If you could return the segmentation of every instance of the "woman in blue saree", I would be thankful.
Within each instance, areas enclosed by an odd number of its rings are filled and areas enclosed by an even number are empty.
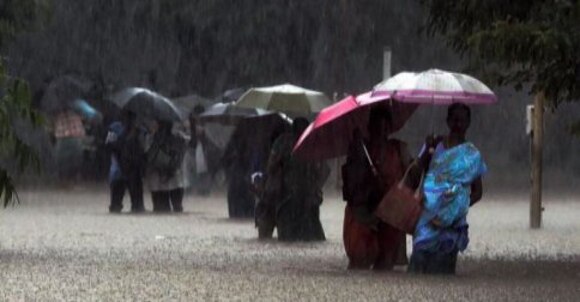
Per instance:
[[[457,254],[465,250],[469,242],[468,233],[467,214],[470,206],[481,199],[482,193],[482,176],[487,170],[485,163],[478,149],[470,142],[466,141],[465,134],[470,125],[471,113],[469,107],[460,103],[456,103],[448,107],[447,124],[450,131],[448,137],[428,138],[419,160],[419,164],[426,172],[423,186],[424,198],[424,208],[416,227],[413,240],[413,251],[408,271],[417,273],[438,274],[455,274]]]

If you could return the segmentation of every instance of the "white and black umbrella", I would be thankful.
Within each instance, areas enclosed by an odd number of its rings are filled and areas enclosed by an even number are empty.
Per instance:
[[[307,117],[315,113],[319,112],[324,108],[332,104],[328,97],[324,93],[307,89],[297,86],[289,84],[284,84],[275,86],[255,88],[249,89],[245,94],[241,96],[235,104],[236,106],[248,108],[260,108],[272,111],[282,112],[292,117],[302,116]]]

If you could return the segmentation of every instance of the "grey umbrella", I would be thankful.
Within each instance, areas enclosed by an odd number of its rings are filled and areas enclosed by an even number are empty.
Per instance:
[[[179,121],[183,120],[183,114],[169,99],[157,93],[145,88],[134,87],[125,89],[113,96],[112,101],[119,107],[133,112],[139,115],[149,118],[168,121]]]
[[[197,106],[201,106],[205,109],[211,106],[215,103],[213,100],[208,99],[196,94],[190,94],[192,95],[181,96],[183,97],[172,98],[173,103],[185,113],[190,113]]]
[[[219,96],[216,99],[217,102],[226,103],[231,103],[236,101],[248,90],[244,88],[235,88],[233,89],[229,89],[224,92]]]
[[[241,120],[245,118],[274,114],[274,112],[265,110],[260,108],[249,108],[239,107],[232,104],[234,103],[217,103],[210,107],[205,111],[199,115],[199,120],[203,122],[215,122],[225,124],[237,124]]]

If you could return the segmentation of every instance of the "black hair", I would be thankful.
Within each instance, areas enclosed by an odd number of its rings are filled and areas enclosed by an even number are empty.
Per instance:
[[[379,107],[374,107],[370,112],[369,117],[369,121],[368,123],[370,127],[374,127],[374,125],[381,120],[385,120],[390,123],[392,122],[392,117],[391,112],[388,107],[384,106],[377,106]]]
[[[470,107],[463,103],[453,103],[448,107],[447,114],[447,120],[449,120],[453,113],[458,110],[464,110],[467,114],[469,120],[471,120],[471,111]]]
[[[194,116],[202,114],[206,109],[203,105],[197,104],[199,105],[195,105],[192,110],[191,115]]]
[[[158,124],[160,129],[166,129],[164,130],[171,129],[173,126],[173,122],[169,121],[162,120],[158,120]]]
[[[121,120],[123,120],[125,122],[134,122],[136,119],[136,114],[132,111],[129,110],[125,108],[124,107],[121,111]]]

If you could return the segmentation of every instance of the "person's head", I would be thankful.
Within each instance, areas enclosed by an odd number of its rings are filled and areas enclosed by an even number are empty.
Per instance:
[[[454,103],[448,107],[447,116],[446,121],[451,134],[459,135],[460,136],[464,136],[466,132],[470,125],[471,119],[471,112],[470,108],[466,105],[462,103]]]
[[[197,124],[197,120],[200,115],[206,111],[205,107],[202,105],[198,105],[195,105],[189,114],[188,118],[190,123],[190,125],[194,126]]]
[[[368,127],[368,132],[371,138],[375,138],[388,135],[392,128],[392,118],[390,110],[384,106],[380,106],[372,109],[369,116]]]
[[[269,142],[271,146],[276,140],[279,136],[286,132],[288,132],[288,126],[285,124],[281,124],[283,125],[279,125],[275,128],[270,137],[270,138]]]
[[[127,127],[131,127],[135,126],[136,120],[136,115],[134,112],[124,109],[123,109],[121,113],[121,122]]]
[[[196,105],[195,105],[192,110],[190,115],[190,119],[192,117],[198,116],[204,112],[205,112],[206,109],[205,108],[203,105],[198,105],[200,104]]]
[[[308,120],[306,118],[300,117],[298,117],[294,119],[292,125],[292,129],[293,133],[297,136],[299,136],[305,131],[309,124]]]

